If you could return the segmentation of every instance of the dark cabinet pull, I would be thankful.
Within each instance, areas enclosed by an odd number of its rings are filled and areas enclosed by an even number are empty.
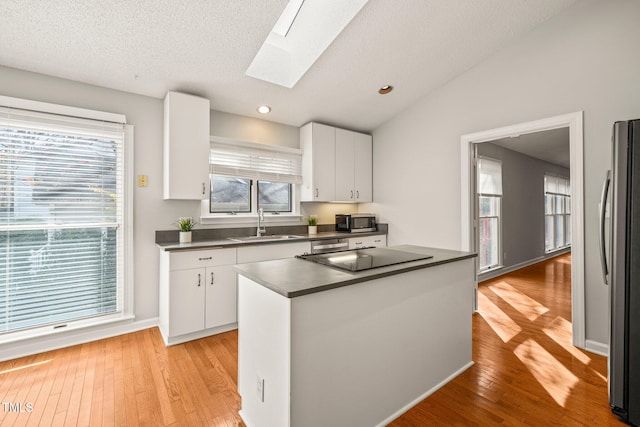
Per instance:
[[[214,272],[211,272],[211,285],[214,285]]]
[[[199,272],[198,277],[198,287],[202,286],[201,285],[201,275]]]

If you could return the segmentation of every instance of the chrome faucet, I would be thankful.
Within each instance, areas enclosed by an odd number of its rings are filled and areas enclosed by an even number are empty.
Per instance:
[[[264,220],[264,213],[263,208],[259,208],[258,211],[258,220],[257,231],[256,236],[259,237],[266,233],[266,228],[261,224]]]

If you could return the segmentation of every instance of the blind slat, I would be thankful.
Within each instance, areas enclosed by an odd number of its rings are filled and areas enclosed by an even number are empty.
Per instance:
[[[210,173],[212,174],[276,182],[282,182],[294,184],[302,184],[302,165],[301,154],[292,150],[279,150],[275,147],[266,147],[261,144],[244,143],[235,143],[231,141],[213,141],[211,145],[210,158]]]
[[[123,304],[123,170],[124,126],[120,124],[0,107],[0,263],[0,333],[4,333],[120,312]]]
[[[479,158],[477,163],[478,171],[478,193],[485,195],[502,195],[502,165],[500,161],[486,158]]]

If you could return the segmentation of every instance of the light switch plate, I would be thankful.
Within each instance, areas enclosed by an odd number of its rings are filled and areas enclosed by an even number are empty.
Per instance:
[[[148,185],[148,176],[146,175],[138,175],[138,187],[147,187]]]

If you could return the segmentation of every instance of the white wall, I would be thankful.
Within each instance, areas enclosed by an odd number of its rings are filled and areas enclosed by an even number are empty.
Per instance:
[[[164,201],[162,194],[163,100],[157,99],[0,66],[0,94],[15,97],[110,112],[126,114],[127,122],[135,127],[134,175],[149,175],[148,188],[134,188],[134,264],[135,268],[134,291],[134,313],[137,321],[141,321],[158,318],[159,255],[155,243],[155,231],[173,229],[173,224],[179,216],[199,216],[199,201]],[[211,134],[230,138],[299,148],[299,128],[247,117],[211,111]]]
[[[577,4],[506,47],[500,52],[427,96],[374,131],[374,203],[369,209],[379,213],[380,221],[389,223],[389,244],[409,243],[456,249],[460,246],[460,139],[461,135],[583,110],[584,114],[585,225],[586,339],[607,344],[607,289],[602,280],[598,253],[597,212],[601,182],[610,160],[611,129],[614,121],[640,117],[640,57],[637,53],[637,44],[640,39],[640,2],[635,0],[587,0]]]

